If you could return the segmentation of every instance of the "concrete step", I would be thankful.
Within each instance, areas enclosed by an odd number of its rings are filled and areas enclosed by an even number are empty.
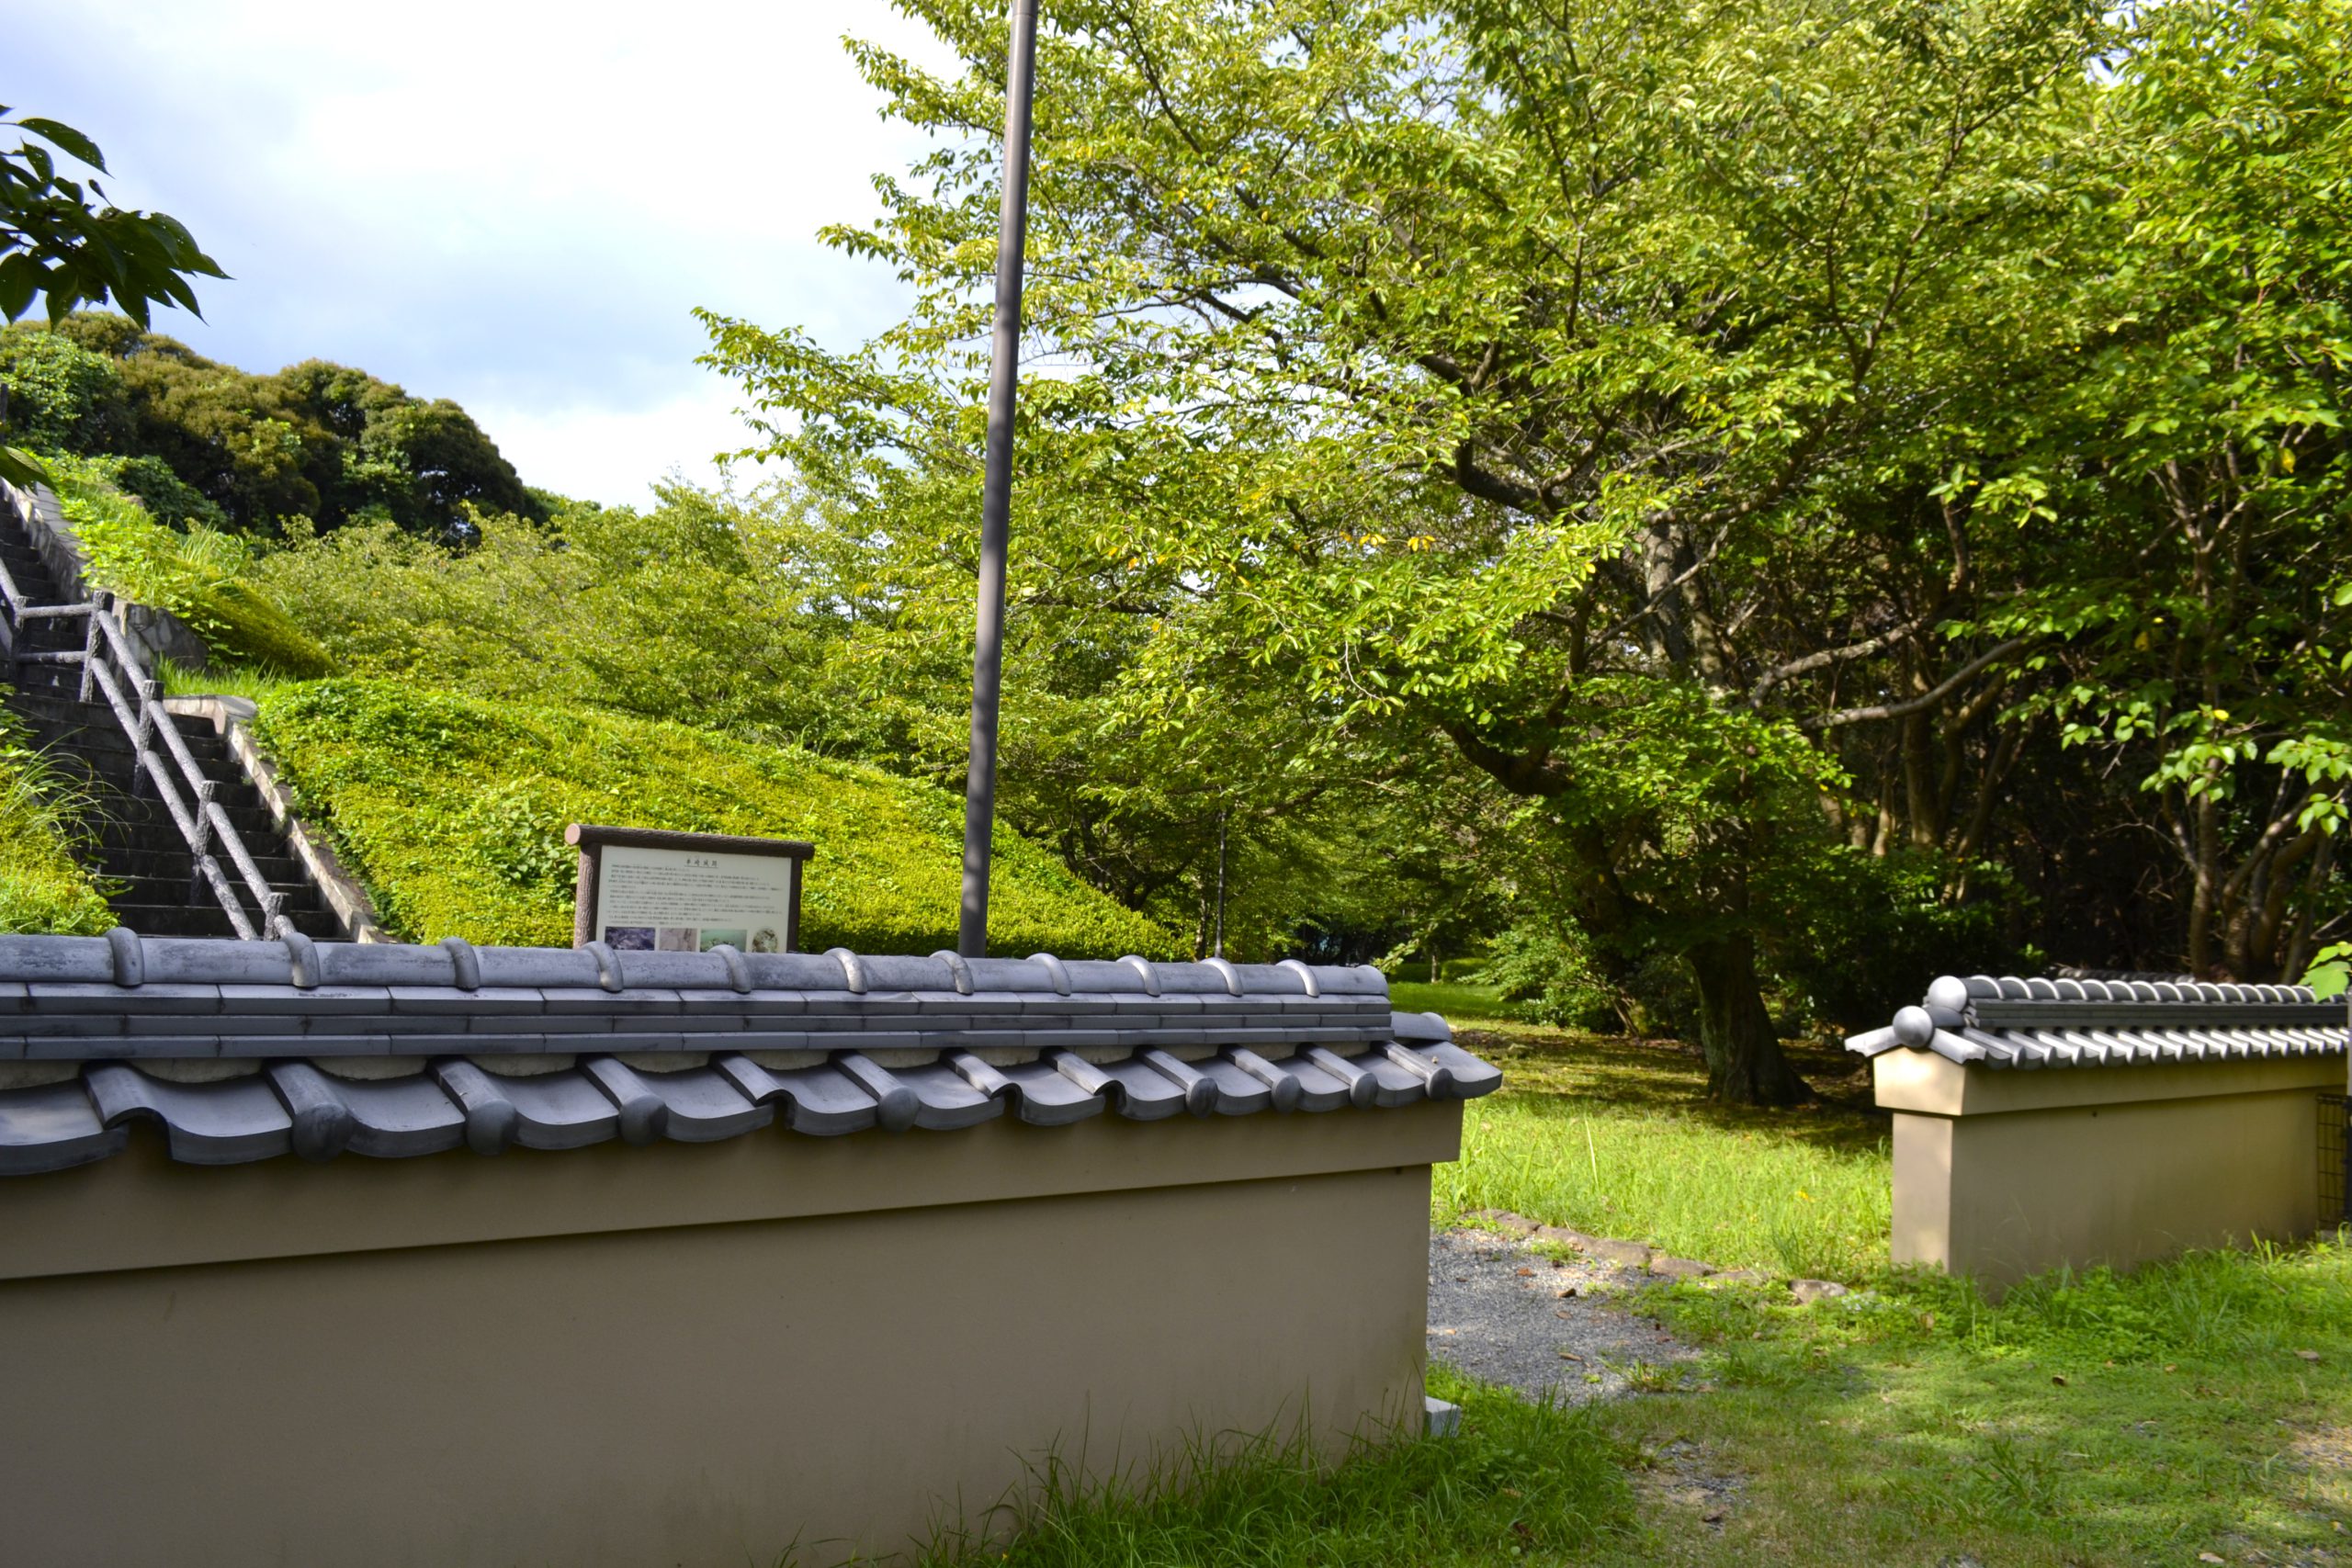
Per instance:
[[[123,925],[142,935],[228,938],[237,934],[228,918],[208,893],[202,904],[196,906],[117,902],[112,906],[116,918]],[[318,911],[288,911],[299,931],[315,940],[341,940],[345,934],[334,918]],[[248,919],[259,923],[248,910]]]
[[[108,875],[122,877],[147,877],[185,881],[192,870],[193,855],[184,845],[156,846],[142,838],[140,842],[96,846],[97,856],[104,863]],[[253,852],[253,845],[248,848],[256,867],[270,883],[304,887],[308,885],[300,861],[280,852]]]
[[[10,706],[30,724],[82,739],[91,747],[130,749],[130,739],[110,705],[103,702],[79,703],[68,697],[18,694]],[[196,732],[178,730],[180,740],[192,756],[226,761],[230,755],[226,741],[207,728]],[[153,742],[157,749],[169,749],[160,724],[153,732]]]
[[[103,815],[84,820],[85,830],[103,848],[144,849],[163,852],[185,852],[186,845],[175,819],[165,808],[151,799],[123,795],[102,801]],[[230,807],[225,814],[256,860],[285,858],[284,842],[266,813]]]
[[[40,705],[27,704],[17,708],[40,744],[71,750],[94,761],[115,759],[125,769],[137,753],[130,738],[108,714],[102,721],[86,712],[67,716],[40,712]],[[204,774],[224,784],[232,774],[243,782],[224,744],[214,739],[197,739],[182,737],[187,754]],[[172,758],[170,744],[159,734],[152,737],[150,749],[161,757]]]

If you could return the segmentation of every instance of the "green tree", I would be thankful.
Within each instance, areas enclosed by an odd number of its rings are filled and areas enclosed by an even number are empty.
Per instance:
[[[1803,925],[1788,897],[1838,844],[1818,800],[1846,787],[1837,760],[1803,737],[1906,717],[1977,680],[2017,639],[1937,636],[1973,590],[1968,513],[1931,495],[1976,382],[2033,385],[2054,333],[2031,310],[2033,259],[2071,220],[2043,176],[2079,130],[2095,21],[2086,7],[2029,0],[1869,13],[1830,4],[1674,12],[1627,3],[1346,6],[1302,0],[1218,9],[1110,0],[1056,10],[1041,48],[1030,306],[1035,339],[1023,439],[1033,499],[1021,513],[1024,573],[1069,550],[1157,578],[1164,608],[1134,640],[1128,695],[1151,721],[1182,728],[1242,688],[1207,678],[1237,664],[1326,723],[1310,743],[1377,731],[1440,737],[1506,791],[1551,804],[1582,925],[1622,975],[1660,950],[1680,955],[1695,978],[1713,1093],[1741,1101],[1799,1097],[1760,997],[1760,965]],[[965,0],[912,6],[956,51],[964,73],[942,78],[870,47],[858,59],[900,116],[944,139],[907,180],[884,182],[885,220],[831,238],[887,263],[922,291],[910,319],[856,354],[715,319],[713,356],[780,418],[768,448],[812,480],[888,508],[904,482],[876,468],[968,445],[996,155],[984,138],[1001,94],[1002,18]],[[1898,648],[1926,674],[1928,704],[1859,669]],[[1169,500],[1113,509],[1091,470],[1111,463]],[[1060,536],[1074,491],[1099,503]]]
[[[78,452],[106,451],[130,439],[130,413],[119,368],[112,360],[54,333],[26,331],[0,331],[0,388],[5,388],[10,428],[32,448]]]
[[[2063,514],[2067,560],[2041,557],[2018,592],[1984,621],[1989,636],[2064,632],[2018,705],[2019,716],[2050,716],[2066,744],[2086,749],[2139,787],[2114,807],[2170,853],[2186,912],[2180,955],[2198,976],[2290,980],[2352,915],[2339,858],[2352,795],[2352,6],[2344,1],[2192,3],[2154,8],[2118,60],[2116,85],[2098,106],[2099,253],[2113,261],[2079,282],[2089,321],[2081,371],[2052,401],[2020,410],[2018,451],[1999,480],[2022,526]]]

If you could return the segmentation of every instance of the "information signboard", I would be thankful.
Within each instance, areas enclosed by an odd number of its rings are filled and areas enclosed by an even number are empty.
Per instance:
[[[814,846],[801,841],[578,824],[567,828],[566,840],[580,849],[574,945],[597,939],[620,951],[705,951],[724,944],[746,953],[794,951],[797,947],[801,871]]]

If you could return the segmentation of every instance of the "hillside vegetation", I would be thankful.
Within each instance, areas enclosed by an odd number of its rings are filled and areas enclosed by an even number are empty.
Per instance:
[[[576,857],[561,839],[566,824],[579,821],[801,839],[818,845],[804,893],[803,947],[923,953],[955,945],[960,871],[961,804],[944,792],[787,747],[741,741],[666,722],[467,697],[379,681],[346,678],[264,690],[257,739],[282,765],[306,817],[326,829],[373,894],[387,929],[401,939],[428,942],[451,934],[481,944],[570,944]],[[1009,954],[1047,950],[1069,956],[1176,955],[1170,935],[1085,885],[1037,845],[1000,833],[991,889],[991,948]]]
[[[195,522],[270,535],[297,516],[328,530],[351,521],[381,520],[417,533],[461,538],[469,505],[535,514],[544,509],[464,409],[447,399],[419,399],[361,370],[313,359],[263,376],[221,364],[119,315],[85,312],[49,324],[21,323],[0,331],[0,387],[8,392],[8,421],[17,442],[42,454],[107,455],[119,458],[122,487],[175,526]]]

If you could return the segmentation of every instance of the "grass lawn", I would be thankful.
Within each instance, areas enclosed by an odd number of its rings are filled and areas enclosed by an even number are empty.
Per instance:
[[[1064,1495],[1009,1551],[940,1562],[1065,1564],[1744,1563],[1976,1565],[2154,1563],[2352,1564],[2352,1235],[2284,1251],[2199,1254],[2119,1278],[2103,1272],[2030,1280],[1989,1305],[1968,1284],[1887,1268],[1887,1126],[1868,1106],[1867,1079],[1843,1054],[1799,1053],[1825,1106],[1792,1112],[1741,1112],[1699,1106],[1696,1055],[1671,1045],[1565,1034],[1440,1004],[1426,987],[1396,987],[1401,1007],[1447,1010],[1472,1046],[1507,1067],[1505,1093],[1469,1107],[1464,1160],[1437,1173],[1435,1222],[1489,1206],[1774,1274],[1827,1274],[1859,1288],[1845,1299],[1799,1308],[1783,1288],[1673,1286],[1641,1303],[1708,1353],[1681,1386],[1576,1413],[1534,1408],[1432,1367],[1431,1390],[1465,1403],[1464,1437],[1361,1458],[1327,1481],[1274,1448],[1250,1451],[1196,1490],[1136,1504]]]
[[[1995,1310],[1950,1280],[1881,1277],[1862,1297],[1801,1309],[1771,1296],[1676,1288],[1662,1304],[1670,1324],[1713,1350],[1705,1390],[1638,1397],[1609,1407],[1605,1427],[1647,1466],[1662,1455],[1700,1453],[1707,1472],[1738,1480],[1737,1500],[1716,1524],[1674,1501],[1672,1482],[1652,1486],[1634,1536],[1611,1540],[1594,1562],[1740,1563],[2352,1563],[2352,1253],[2341,1242],[2266,1256],[2205,1253],[2118,1279],[2102,1273],[2020,1285]]]
[[[383,678],[248,684],[260,706],[254,732],[314,826],[323,829],[372,897],[386,931],[400,940],[429,942],[452,934],[479,944],[570,944],[578,857],[562,840],[567,823],[588,822],[814,840],[817,853],[807,868],[801,946],[816,952],[837,944],[873,953],[926,953],[955,944],[962,840],[962,800],[942,789],[793,747],[605,711],[502,702]],[[1007,829],[997,834],[990,886],[992,951],[1020,954],[1044,950],[1071,957],[1173,956],[1180,939],[1078,878],[1048,849]]]
[[[1628,1536],[1634,1499],[1614,1441],[1591,1415],[1533,1407],[1508,1393],[1480,1387],[1432,1366],[1428,1387],[1464,1406],[1464,1430],[1452,1440],[1402,1443],[1365,1452],[1329,1474],[1302,1448],[1263,1438],[1221,1442],[1216,1454],[1193,1453],[1182,1467],[1206,1478],[1195,1485],[1146,1490],[1140,1499],[1080,1485],[1054,1471],[1042,1473],[1043,1504],[1009,1547],[943,1549],[921,1557],[922,1568],[1452,1568],[1503,1562],[1581,1562],[1596,1540]]]
[[[2119,1278],[2103,1272],[2029,1281],[1991,1307],[1963,1282],[1888,1269],[1886,1123],[1867,1109],[1867,1080],[1843,1055],[1800,1055],[1826,1106],[1792,1112],[1739,1112],[1697,1105],[1700,1063],[1682,1049],[1500,1026],[1468,1042],[1506,1066],[1507,1092],[1470,1108],[1464,1161],[1438,1175],[1438,1217],[1494,1206],[1723,1263],[1833,1277],[1863,1288],[1847,1300],[1798,1308],[1784,1291],[1673,1287],[1645,1303],[1711,1356],[1684,1391],[1637,1396],[1606,1407],[1600,1417],[1643,1483],[1635,1526],[1571,1560],[1611,1562],[2011,1563],[2352,1562],[2352,1251],[2344,1239],[2285,1252],[2201,1254]]]
[[[1392,978],[1389,988],[1393,1006],[1402,1011],[1436,1011],[1461,1027],[1494,1021],[1513,1021],[1519,1016],[1518,1005],[1502,1000],[1495,987],[1458,982],[1427,983]]]
[[[1461,1041],[1505,1068],[1507,1091],[1467,1108],[1463,1160],[1435,1173],[1435,1198],[1441,1224],[1480,1208],[1504,1209],[1604,1235],[1649,1241],[1679,1255],[1721,1265],[1843,1279],[1883,1261],[1890,1217],[1888,1122],[1869,1110],[1869,1081],[1845,1054],[1796,1051],[1797,1063],[1825,1098],[1817,1109],[1760,1113],[1702,1104],[1704,1070],[1694,1050],[1676,1044],[1571,1034],[1510,1022],[1464,1023]]]

